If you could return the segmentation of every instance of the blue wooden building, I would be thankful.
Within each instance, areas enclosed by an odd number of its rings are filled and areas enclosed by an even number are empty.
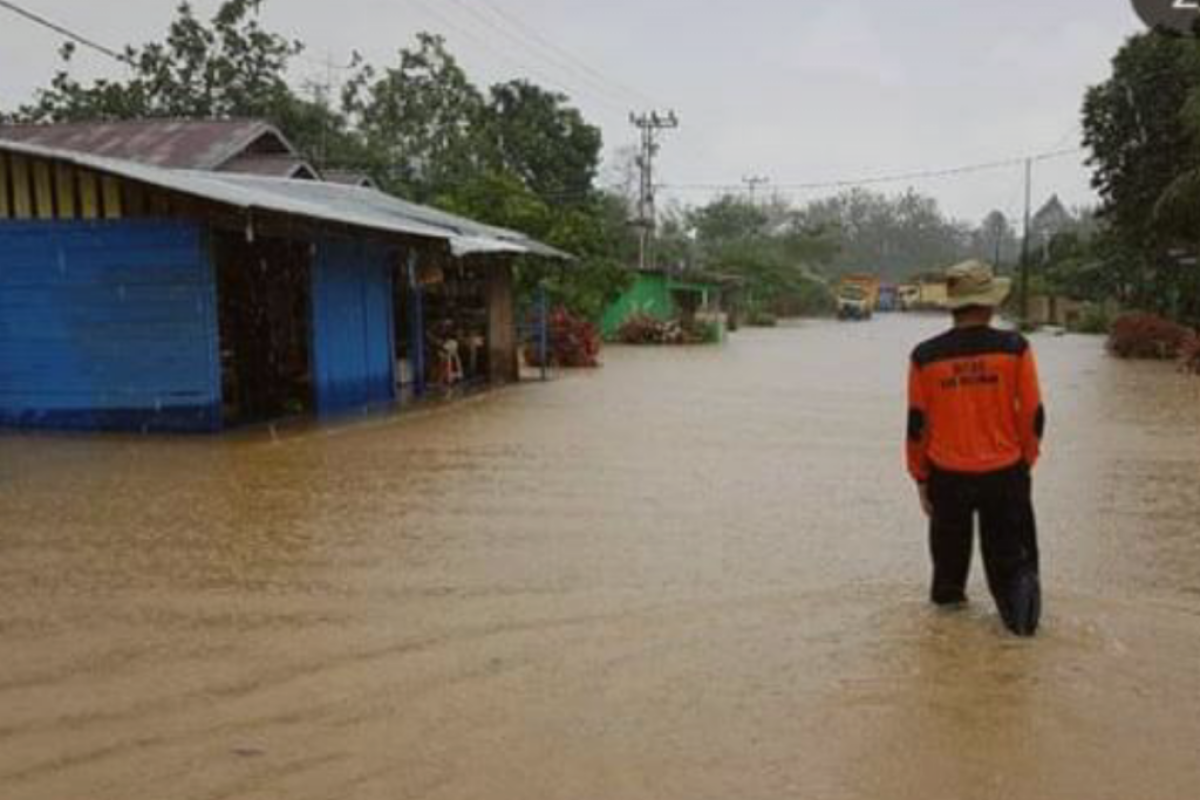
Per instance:
[[[489,370],[497,382],[516,377],[516,341],[512,326],[512,260],[519,255],[563,256],[518,234],[408,204],[372,189],[316,182],[177,170],[0,140],[0,426],[51,429],[203,432],[300,413],[334,416],[390,405],[398,399],[398,343],[406,332],[420,338],[420,308],[405,308],[423,263],[469,263],[487,280]]]

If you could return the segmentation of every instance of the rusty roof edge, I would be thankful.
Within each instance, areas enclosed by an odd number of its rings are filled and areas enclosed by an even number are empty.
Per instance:
[[[161,145],[179,138],[186,138],[194,129],[219,127],[227,129],[227,133],[200,147],[188,151],[192,157],[188,165],[178,164],[167,168],[191,168],[205,170],[216,170],[222,165],[242,155],[249,146],[264,136],[272,136],[280,142],[287,154],[299,159],[303,158],[295,146],[278,127],[261,118],[216,119],[163,118],[148,118],[129,120],[102,120],[59,123],[12,123],[0,125],[0,139],[6,139],[4,131],[43,133],[52,137],[56,134],[69,133],[92,137],[105,129],[131,128],[134,136],[157,136]],[[71,150],[86,154],[123,160],[134,160],[111,154],[106,155],[91,149],[81,149],[62,145],[56,141],[39,141],[37,137],[32,141],[18,135],[16,141],[57,150]],[[182,135],[176,131],[171,128],[183,129]],[[166,166],[145,160],[155,166]]]
[[[295,146],[276,126],[263,120],[252,119],[246,121],[252,123],[246,134],[238,139],[232,140],[220,155],[199,166],[203,169],[215,170],[232,160],[244,154],[244,150],[265,134],[271,134],[277,137],[288,150],[288,154],[298,158],[302,158]]]

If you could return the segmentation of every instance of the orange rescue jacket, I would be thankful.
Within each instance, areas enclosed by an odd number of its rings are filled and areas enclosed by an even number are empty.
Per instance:
[[[917,347],[912,356],[909,379],[909,408],[907,458],[909,472],[917,482],[926,482],[933,468],[954,472],[978,474],[1007,469],[1023,461],[1032,467],[1038,459],[1046,421],[1034,355],[1028,341],[1021,334],[984,327],[956,328]]]

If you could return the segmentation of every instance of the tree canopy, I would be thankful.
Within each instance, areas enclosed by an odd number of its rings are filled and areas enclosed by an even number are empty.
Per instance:
[[[481,88],[470,79],[441,37],[423,32],[412,45],[398,50],[395,63],[380,67],[357,59],[339,97],[324,89],[307,98],[287,81],[289,66],[305,47],[265,29],[259,23],[260,0],[225,0],[210,20],[200,20],[188,3],[181,4],[163,39],[123,50],[129,77],[82,82],[72,75],[73,45],[62,48],[63,67],[31,102],[2,117],[21,122],[56,122],[158,118],[264,118],[275,122],[302,152],[319,167],[347,169],[368,174],[386,191],[527,233],[577,254],[582,261],[569,272],[530,267],[525,270],[524,284],[547,280],[560,299],[593,316],[629,279],[620,267],[632,251],[633,235],[623,201],[597,187],[602,148],[601,130],[588,122],[567,96],[519,80]]]
[[[439,36],[426,33],[398,51],[392,64],[369,64],[356,57],[342,92],[297,90],[289,81],[290,67],[305,47],[260,26],[260,0],[226,0],[207,21],[184,2],[162,40],[125,48],[126,77],[83,82],[73,76],[73,46],[62,49],[63,66],[30,102],[0,117],[11,121],[48,122],[165,117],[221,118],[258,117],[274,121],[315,165],[368,173],[384,190],[535,236],[578,255],[581,261],[568,270],[533,265],[522,268],[522,286],[548,285],[559,300],[593,317],[626,285],[637,250],[627,194],[599,187],[603,137],[566,95],[519,79],[482,87],[473,81]],[[1128,302],[1200,317],[1196,270],[1183,274],[1171,253],[1200,246],[1200,44],[1191,39],[1146,35],[1132,38],[1116,57],[1112,79],[1090,90],[1084,108],[1085,134],[1103,201],[1103,232],[1072,230],[1075,240],[1047,242],[1036,267],[1076,294],[1114,293]],[[857,189],[798,208],[777,199],[760,204],[730,194],[696,208],[676,208],[664,214],[653,253],[657,265],[738,273],[764,302],[780,306],[803,305],[815,282],[850,272],[872,272],[896,283],[973,256],[1014,266],[1021,250],[1012,223],[998,210],[972,226],[946,216],[934,198],[910,190],[893,196]]]
[[[1084,142],[1091,151],[1090,162],[1094,170],[1094,185],[1102,197],[1101,219],[1107,226],[1096,253],[1101,266],[1094,277],[1127,304],[1200,322],[1200,277],[1176,256],[1180,249],[1194,253],[1200,244],[1200,110],[1200,42],[1193,38],[1147,33],[1130,38],[1113,59],[1111,78],[1089,90],[1083,106]]]

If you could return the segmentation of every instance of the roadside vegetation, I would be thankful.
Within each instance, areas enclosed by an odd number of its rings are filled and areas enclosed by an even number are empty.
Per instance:
[[[713,344],[720,341],[721,333],[720,329],[715,323],[704,321],[690,322],[679,320],[661,320],[648,315],[633,315],[623,324],[617,334],[617,340],[623,344],[634,345],[686,345]]]
[[[590,369],[599,367],[602,342],[599,330],[590,321],[574,315],[564,308],[558,308],[550,313],[547,322],[547,335],[544,347],[546,357],[544,366],[552,368]],[[524,356],[527,365],[538,368],[543,366],[543,342],[532,342],[526,345]]]
[[[439,36],[424,33],[400,49],[392,63],[374,64],[356,56],[341,90],[292,83],[306,47],[260,26],[260,0],[226,0],[209,20],[200,18],[184,3],[162,39],[124,50],[129,67],[122,78],[84,81],[75,76],[72,44],[62,47],[62,69],[26,104],[0,113],[7,122],[54,122],[158,117],[265,118],[277,124],[320,169],[359,171],[399,196],[519,230],[578,256],[570,268],[529,262],[519,269],[519,286],[527,308],[538,287],[547,288],[553,306],[592,323],[629,284],[638,249],[630,182],[620,178],[630,164],[604,164],[602,134],[565,95],[520,79],[483,87],[472,80]],[[1082,110],[1083,137],[1101,201],[1097,209],[1070,209],[1056,224],[1032,229],[1031,291],[1089,303],[1075,328],[1099,333],[1112,329],[1114,308],[1135,309],[1195,329],[1200,320],[1200,39],[1143,34],[1131,37],[1114,58],[1112,77],[1088,91]],[[866,271],[894,284],[973,256],[997,263],[1002,273],[1014,274],[1022,251],[1016,227],[998,210],[974,225],[945,216],[934,199],[911,190],[891,195],[856,189],[798,207],[779,196],[760,202],[732,193],[698,206],[671,206],[661,216],[652,263],[671,270],[700,270],[741,279],[743,315],[752,324],[771,324],[783,317],[832,314],[836,305],[831,287],[841,275]]]
[[[1137,359],[1174,360],[1181,358],[1187,347],[1195,340],[1195,332],[1186,327],[1156,315],[1144,313],[1136,313],[1123,316],[1114,323],[1108,344],[1110,351],[1120,358]]]
[[[520,79],[482,87],[471,79],[440,37],[424,33],[399,50],[393,62],[374,65],[356,56],[340,93],[327,86],[296,86],[291,79],[306,47],[262,27],[258,15],[263,0],[226,0],[209,20],[202,19],[185,3],[161,40],[125,48],[129,68],[121,79],[81,80],[75,76],[72,45],[62,48],[63,67],[29,103],[0,113],[8,122],[55,122],[161,118],[263,118],[275,123],[319,169],[353,171],[370,176],[384,191],[526,233],[575,254],[580,260],[569,268],[529,263],[520,268],[520,285],[527,307],[538,286],[547,287],[553,304],[592,322],[629,285],[638,247],[630,185],[618,178],[605,183],[602,134],[565,95]],[[916,269],[948,264],[991,247],[990,220],[978,229],[946,219],[932,199],[910,191],[894,197],[858,190],[798,208],[778,198],[759,205],[739,196],[719,197],[699,208],[670,208],[661,221],[653,262],[664,268],[697,268],[742,278],[748,312],[758,319],[832,313],[835,303],[828,283],[844,272],[869,270],[897,280]],[[619,176],[628,165],[616,163],[607,171]]]

